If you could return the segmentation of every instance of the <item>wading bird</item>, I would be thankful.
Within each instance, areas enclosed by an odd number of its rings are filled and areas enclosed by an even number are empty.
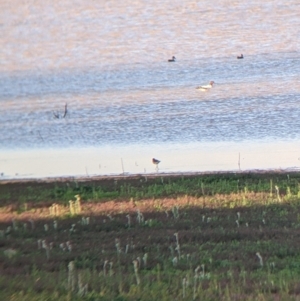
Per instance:
[[[152,163],[156,165],[158,165],[161,161],[154,158],[152,158]]]
[[[158,165],[161,161],[154,158],[152,158],[152,162],[155,166],[156,164],[156,170],[158,173]]]

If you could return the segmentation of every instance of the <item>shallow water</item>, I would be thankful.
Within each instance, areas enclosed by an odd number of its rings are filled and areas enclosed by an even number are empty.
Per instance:
[[[216,0],[200,2],[190,1],[127,1],[102,1],[88,4],[84,1],[28,1],[20,3],[6,0],[0,3],[1,56],[0,87],[0,123],[0,171],[4,178],[67,175],[155,172],[150,158],[155,157],[161,159],[160,172],[280,168],[299,168],[300,117],[300,34],[299,1],[292,0],[287,4],[283,1],[227,1]],[[216,83],[208,93],[194,89],[200,84],[207,84],[212,79]],[[166,62],[172,55],[176,55],[176,62]],[[66,117],[62,118],[66,102],[68,109]],[[245,54],[242,61],[235,58],[241,53]]]

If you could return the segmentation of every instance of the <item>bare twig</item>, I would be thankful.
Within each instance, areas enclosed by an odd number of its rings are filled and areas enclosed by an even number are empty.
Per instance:
[[[65,109],[63,117],[64,119],[65,117],[66,116],[68,111],[67,108],[67,102],[65,105]]]
[[[54,117],[58,119],[59,119],[59,114],[54,112],[53,113]]]
[[[64,115],[63,113],[62,118],[65,118],[68,112],[67,106],[67,102],[65,105]],[[60,118],[60,114],[57,112],[53,112],[54,117],[58,119]]]
[[[38,132],[39,136],[44,143],[44,140],[39,130]]]

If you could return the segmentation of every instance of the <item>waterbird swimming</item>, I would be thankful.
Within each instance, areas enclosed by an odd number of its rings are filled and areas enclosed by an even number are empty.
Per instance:
[[[176,59],[175,56],[172,56],[172,59],[169,59],[168,62],[175,62]]]
[[[242,53],[240,56],[237,56],[237,59],[243,59],[244,57]]]
[[[214,83],[214,81],[210,81],[208,85],[205,85],[196,87],[196,89],[203,91],[206,91],[212,88]]]

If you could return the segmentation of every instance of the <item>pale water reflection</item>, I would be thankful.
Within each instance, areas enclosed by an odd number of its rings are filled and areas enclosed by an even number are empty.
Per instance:
[[[282,1],[278,0],[221,0],[199,1],[164,0],[160,1],[127,0],[87,1],[82,0],[38,1],[34,0],[20,1],[2,0],[0,4],[0,161],[0,172],[6,177],[37,177],[67,175],[85,175],[156,172],[150,158],[157,157],[161,160],[160,172],[227,170],[237,170],[240,152],[240,169],[293,168],[299,166],[300,118],[300,35],[299,0]],[[194,89],[213,80],[216,84],[208,93]],[[69,105],[66,118],[55,118],[63,115],[65,103]],[[174,54],[176,62],[167,62]],[[244,60],[235,58],[243,52]]]

